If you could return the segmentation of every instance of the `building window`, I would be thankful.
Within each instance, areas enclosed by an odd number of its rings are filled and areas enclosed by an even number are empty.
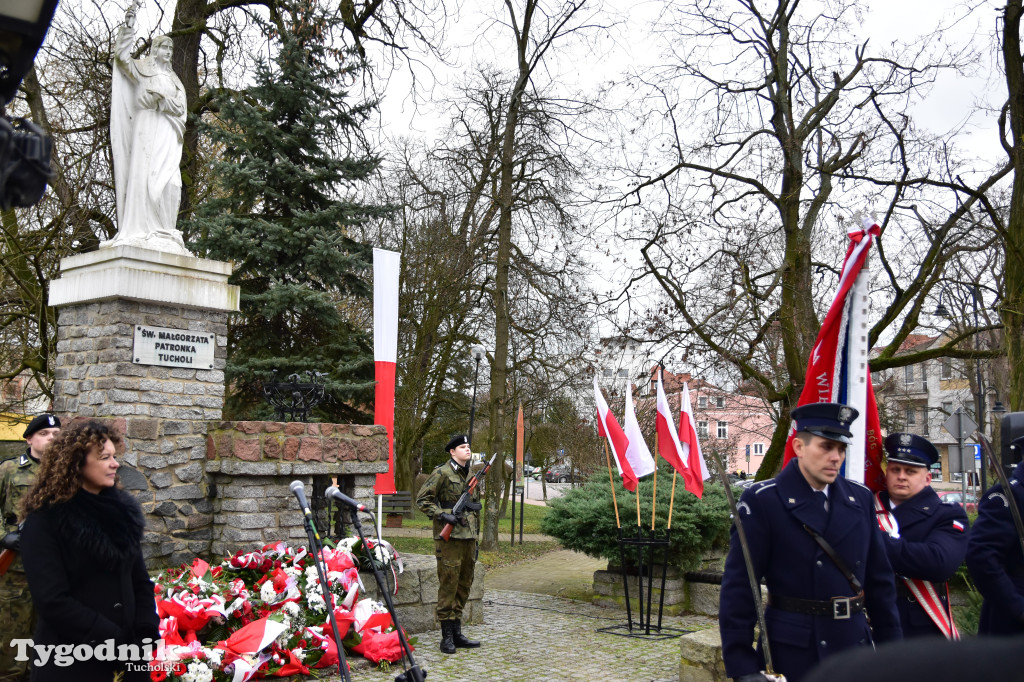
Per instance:
[[[621,378],[628,378],[629,374],[629,373],[628,369],[619,369],[618,372],[618,377]]]
[[[905,380],[905,384],[909,385],[914,383],[914,365],[908,365],[904,368]]]
[[[953,378],[952,368],[951,361],[946,359],[940,361],[940,379],[944,380],[948,380]]]
[[[717,439],[724,439],[728,437],[728,423],[724,421],[717,421]]]
[[[697,423],[697,431],[698,437],[705,439],[709,438],[708,437],[708,422],[705,420],[699,420]]]
[[[906,424],[909,426],[916,425],[916,411],[914,407],[907,407],[905,411]]]
[[[707,398],[705,397],[698,397],[698,408],[703,409],[707,408]]]
[[[763,456],[764,452],[764,443],[754,443],[752,446],[752,454],[755,456]]]
[[[605,368],[604,370],[603,368],[603,376],[606,378],[611,378],[613,375],[613,370],[609,368]]]
[[[942,402],[941,407],[942,410],[945,414],[950,415],[952,414],[954,410],[952,401],[945,401],[947,402]]]
[[[715,402],[716,400],[716,406],[719,408],[724,408],[725,406],[725,398],[720,396],[715,398]]]

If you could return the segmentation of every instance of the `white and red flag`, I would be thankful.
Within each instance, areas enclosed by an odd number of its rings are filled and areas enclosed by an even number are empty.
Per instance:
[[[698,497],[702,498],[704,483],[710,476],[700,446],[691,402],[687,383],[685,381],[680,397],[680,409],[681,413],[679,431],[680,441],[684,450],[687,467],[684,477],[686,489]]]
[[[823,322],[808,362],[804,385],[797,406],[818,402],[842,403],[859,410],[859,416],[851,425],[854,441],[848,446],[844,475],[865,485],[876,492],[884,488],[884,474],[881,469],[882,445],[879,416],[868,365],[868,340],[866,314],[869,271],[866,265],[871,245],[880,232],[879,226],[865,216],[860,227],[853,228],[847,233],[850,240],[843,264],[837,292]],[[783,467],[796,455],[792,443],[794,431],[791,430],[784,455]]]
[[[636,491],[638,480],[625,456],[628,442],[623,430],[610,410],[603,396],[595,375],[594,384],[598,435],[606,439],[624,486],[628,491]]]
[[[657,382],[657,412],[656,417],[657,449],[659,453],[673,468],[677,472],[685,478],[687,466],[686,451],[680,441],[671,409],[664,391],[661,374],[659,370]]]
[[[655,464],[653,457],[644,439],[635,414],[632,395],[632,385],[627,383],[625,411],[623,426],[623,430],[628,442],[624,457],[629,463],[633,472],[638,479],[654,472]]]
[[[374,423],[386,426],[388,441],[388,471],[376,475],[374,493],[378,495],[395,494],[394,441],[394,426],[399,294],[400,256],[398,252],[373,248],[374,305],[374,337],[375,385]]]

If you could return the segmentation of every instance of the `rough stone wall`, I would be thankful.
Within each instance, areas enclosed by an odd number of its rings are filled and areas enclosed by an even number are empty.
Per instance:
[[[218,557],[278,540],[306,544],[303,517],[289,488],[290,481],[303,481],[306,496],[314,510],[322,504],[322,492],[330,483],[328,479],[336,478],[341,489],[352,498],[372,505],[375,475],[387,470],[387,435],[383,426],[239,421],[211,424],[208,431],[206,468],[213,486],[213,532],[211,550]],[[318,519],[317,526],[322,535],[327,534],[327,525]],[[369,516],[360,518],[367,533],[370,527]]]
[[[120,474],[123,487],[135,493],[148,517],[144,540],[144,554],[150,566],[173,565],[209,551],[213,506],[205,473],[207,423],[222,417],[226,352],[227,313],[117,299],[113,301],[63,306],[58,313],[58,336],[53,409],[63,418],[79,416],[111,419],[127,439]],[[134,326],[138,324],[217,334],[214,368],[190,369],[133,364]]]

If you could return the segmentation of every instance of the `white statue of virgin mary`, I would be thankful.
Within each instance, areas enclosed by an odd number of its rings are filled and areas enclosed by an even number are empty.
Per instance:
[[[167,35],[154,38],[148,58],[132,59],[131,53],[135,40],[135,3],[129,9],[116,37],[112,88],[110,133],[114,170],[118,231],[114,239],[104,243],[104,247],[127,245],[190,256],[176,227],[181,191],[181,177],[179,168],[186,117],[186,98],[182,83],[171,67],[172,41]]]

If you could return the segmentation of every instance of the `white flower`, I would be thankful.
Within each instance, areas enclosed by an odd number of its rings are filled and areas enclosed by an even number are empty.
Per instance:
[[[213,677],[212,672],[206,664],[200,661],[188,663],[186,672],[182,674],[182,682],[212,682]]]
[[[287,602],[282,606],[281,611],[285,613],[288,617],[293,618],[299,615],[300,609],[297,603],[293,602]]]
[[[261,585],[260,596],[261,600],[267,603],[271,603],[275,601],[277,597],[276,591],[272,582],[268,580]]]
[[[211,649],[204,648],[204,652],[211,665],[215,668],[221,667],[220,666],[223,654],[222,650],[209,648]]]
[[[353,547],[359,542],[359,538],[355,537],[350,537],[337,542],[337,549],[345,551],[351,553],[353,552]]]
[[[373,548],[373,554],[378,561],[385,565],[389,564],[392,558],[390,552],[386,551],[388,550],[382,546],[379,545]]]
[[[307,593],[307,602],[311,610],[320,612],[322,611],[326,611],[326,603],[324,599],[320,594],[311,591]]]
[[[306,651],[303,649],[298,647],[290,651],[293,655],[300,663],[303,662],[306,656]]]

